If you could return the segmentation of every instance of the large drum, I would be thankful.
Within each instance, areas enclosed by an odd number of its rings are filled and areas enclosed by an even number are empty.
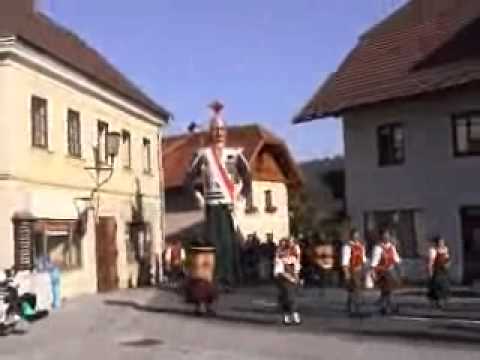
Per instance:
[[[334,266],[335,262],[335,250],[333,245],[329,244],[320,244],[322,245],[317,245],[313,247],[312,257],[313,263],[321,269],[325,271],[332,270]]]
[[[215,270],[215,247],[190,247],[190,265],[189,274],[191,279],[204,280],[211,283],[213,281]]]

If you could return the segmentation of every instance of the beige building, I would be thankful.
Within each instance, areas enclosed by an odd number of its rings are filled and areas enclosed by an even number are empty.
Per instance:
[[[301,179],[299,171],[291,156],[285,143],[265,129],[256,125],[246,125],[248,126],[228,127],[227,132],[227,146],[242,149],[244,155],[249,162],[252,173],[252,198],[242,200],[235,205],[235,219],[242,238],[246,238],[250,235],[256,234],[262,242],[270,238],[277,242],[282,238],[288,236],[290,231],[289,220],[288,191],[299,186]],[[201,231],[204,213],[196,207],[192,196],[184,187],[185,177],[194,153],[205,141],[207,134],[203,133],[195,133],[165,138],[164,155],[166,198],[166,234],[167,240],[177,238],[183,239]]]
[[[426,279],[425,260],[432,236],[442,235],[450,248],[452,258],[451,275],[454,280],[467,283],[480,278],[480,189],[478,180],[480,161],[480,109],[478,100],[480,93],[480,50],[478,43],[480,32],[480,2],[465,0],[412,0],[363,35],[352,52],[306,105],[295,121],[299,122],[331,116],[341,116],[343,120],[345,147],[346,187],[348,212],[356,226],[362,228],[370,248],[377,238],[379,228],[389,227],[394,230],[407,275],[412,279]]]
[[[153,102],[95,51],[74,35],[34,9],[32,0],[2,0],[0,8],[0,151],[2,158],[0,165],[0,236],[1,240],[0,269],[14,265],[21,269],[28,269],[42,256],[50,256],[62,269],[62,292],[65,297],[136,284],[137,279],[139,255],[148,254],[150,260],[161,252],[162,240],[161,223],[159,143],[163,127],[169,119],[169,113]],[[89,200],[95,181],[95,171],[87,169],[94,166],[94,148],[98,148],[98,163],[105,169],[100,172],[101,179],[108,177],[113,167],[111,179]],[[112,132],[120,133],[119,155],[113,161],[107,154],[107,140]],[[13,221],[26,216],[32,217],[30,223]]]

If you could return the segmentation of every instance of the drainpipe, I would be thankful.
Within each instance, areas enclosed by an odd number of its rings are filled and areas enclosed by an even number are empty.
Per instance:
[[[163,129],[161,126],[157,134],[157,139],[158,149],[157,149],[159,168],[159,182],[160,204],[160,223],[161,243],[159,257],[158,261],[159,267],[159,283],[163,282],[163,263],[162,254],[164,249],[165,243],[166,220],[166,216],[165,195],[164,170],[163,163]],[[173,120],[171,116],[169,120]]]

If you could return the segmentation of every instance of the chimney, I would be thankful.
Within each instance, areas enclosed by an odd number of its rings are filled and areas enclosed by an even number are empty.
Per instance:
[[[0,12],[6,15],[15,17],[29,15],[35,12],[37,7],[37,0],[1,0],[0,8]]]

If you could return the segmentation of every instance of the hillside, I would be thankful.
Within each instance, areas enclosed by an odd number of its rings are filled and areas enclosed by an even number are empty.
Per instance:
[[[304,177],[306,191],[311,199],[311,201],[317,211],[317,219],[321,220],[330,218],[343,208],[344,201],[340,199],[335,198],[331,188],[324,180],[324,176],[332,171],[336,172],[344,170],[344,161],[343,157],[335,157],[331,158],[319,159],[301,163],[299,165]],[[343,187],[339,181],[336,186],[339,187]]]

